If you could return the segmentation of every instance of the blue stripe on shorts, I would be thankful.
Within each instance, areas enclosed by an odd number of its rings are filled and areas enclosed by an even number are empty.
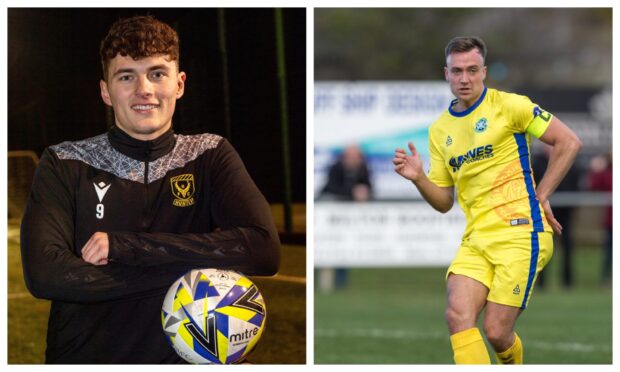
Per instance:
[[[538,258],[539,252],[539,241],[537,232],[531,232],[531,252],[530,265],[527,283],[523,301],[520,309],[525,309],[526,307],[527,301],[534,279],[536,272]]]

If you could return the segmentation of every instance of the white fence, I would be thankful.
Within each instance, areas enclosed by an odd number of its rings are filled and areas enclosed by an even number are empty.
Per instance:
[[[443,266],[451,261],[459,245],[460,239],[465,227],[465,216],[458,206],[445,215],[435,211],[425,201],[396,203],[390,202],[356,203],[328,202],[319,202],[314,205],[315,253],[315,267],[370,267],[393,266]]]
[[[447,266],[453,258],[459,245],[465,226],[465,216],[457,204],[446,215],[433,210],[424,200],[414,201],[355,203],[353,202],[316,202],[314,208],[314,267],[376,267]],[[555,193],[551,199],[552,207],[575,206],[573,231],[564,231],[574,235],[577,244],[585,241],[591,244],[599,244],[602,237],[602,224],[603,208],[612,204],[612,193],[580,192]]]

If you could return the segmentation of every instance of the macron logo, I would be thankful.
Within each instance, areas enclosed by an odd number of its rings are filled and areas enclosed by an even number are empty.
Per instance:
[[[101,203],[105,195],[109,188],[110,188],[111,184],[107,184],[107,185],[103,182],[99,182],[98,184],[94,183],[92,184],[95,186],[95,190],[98,196],[100,203]]]

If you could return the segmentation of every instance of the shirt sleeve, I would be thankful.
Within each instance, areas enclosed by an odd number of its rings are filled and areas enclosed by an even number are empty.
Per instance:
[[[505,109],[512,119],[511,122],[511,128],[518,133],[527,133],[538,138],[547,130],[552,118],[552,114],[542,109],[528,98],[524,96],[514,94],[507,97],[505,104]]]
[[[278,271],[280,256],[280,243],[269,205],[249,175],[240,157],[231,145],[224,138],[214,151],[212,160],[205,172],[211,172],[212,183],[207,186],[211,195],[211,214],[218,228],[214,232],[176,234],[172,233],[108,232],[110,243],[110,256],[114,261],[129,265],[148,266],[170,265],[183,267],[187,270],[200,267],[220,268],[240,271],[247,275],[273,275]]]
[[[552,119],[553,115],[543,110],[536,106],[534,109],[534,116],[527,127],[526,132],[536,137],[536,138],[540,138],[544,134],[548,127]]]
[[[147,295],[167,287],[185,272],[180,267],[156,267],[134,268],[121,264],[111,264],[100,266],[94,266],[84,261],[75,252],[75,186],[72,182],[71,170],[66,167],[51,150],[47,149],[42,156],[36,171],[27,206],[21,223],[21,251],[24,276],[27,287],[34,296],[40,298],[78,303],[104,301],[131,298],[141,295]]]
[[[453,186],[454,182],[446,165],[443,154],[442,154],[437,145],[432,130],[429,130],[429,142],[430,164],[430,171],[428,176],[431,182],[441,187],[446,187]]]

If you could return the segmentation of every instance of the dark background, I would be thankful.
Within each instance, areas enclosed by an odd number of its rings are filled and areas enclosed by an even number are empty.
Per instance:
[[[78,140],[104,133],[113,123],[113,115],[100,98],[99,81],[102,76],[98,46],[113,22],[122,17],[149,14],[175,28],[180,36],[180,68],[187,73],[185,94],[177,103],[172,125],[176,133],[189,134],[208,132],[226,136],[238,151],[255,182],[271,203],[286,201],[280,91],[278,78],[275,10],[270,8],[252,9],[166,9],[160,8],[138,9],[76,9],[10,8],[8,14],[8,150],[34,150],[39,156],[45,147],[68,140]],[[282,9],[289,132],[292,201],[305,202],[306,107],[306,30],[305,9]],[[226,106],[228,101],[230,106],[228,120]]]

